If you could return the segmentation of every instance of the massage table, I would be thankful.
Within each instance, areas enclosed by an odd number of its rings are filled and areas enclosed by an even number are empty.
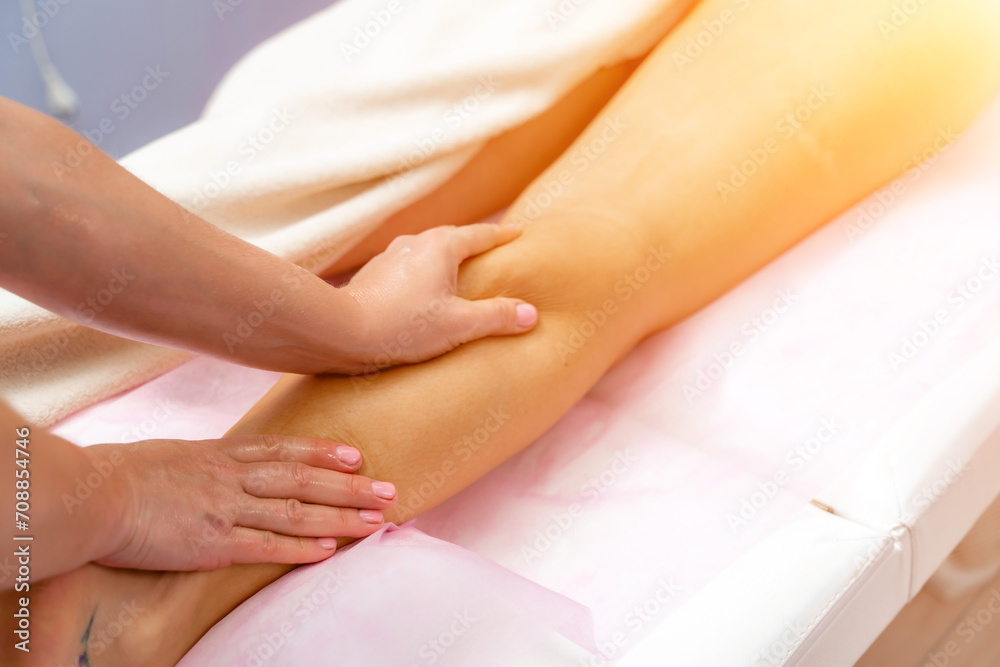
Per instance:
[[[852,665],[907,602],[923,587],[1000,490],[1000,116],[998,102],[957,142],[946,128],[928,139],[924,162],[840,216],[700,312],[647,340],[616,366],[543,437],[458,495],[403,527],[389,527],[319,564],[299,568],[254,596],[211,630],[181,662],[186,667],[206,665],[719,665]],[[55,432],[82,445],[153,438],[218,438],[273,385],[279,375],[199,358],[127,393],[79,412],[58,425]]]

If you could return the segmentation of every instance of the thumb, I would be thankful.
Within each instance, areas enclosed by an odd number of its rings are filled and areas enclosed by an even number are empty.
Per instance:
[[[522,334],[533,329],[538,319],[537,309],[532,305],[516,299],[506,298],[493,298],[474,301],[465,301],[462,306],[453,324],[454,329],[452,338],[467,342],[490,336]]]

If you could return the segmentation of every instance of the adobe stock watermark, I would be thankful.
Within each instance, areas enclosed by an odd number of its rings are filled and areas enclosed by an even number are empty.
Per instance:
[[[289,293],[294,293],[303,287],[307,278],[298,267],[291,267],[280,277],[285,289],[273,289],[270,293],[259,298],[252,299],[251,307],[247,313],[237,317],[236,322],[232,330],[223,333],[222,338],[230,354],[234,354],[237,348],[252,337],[257,330],[262,326],[278,311],[278,307],[286,302]]]
[[[403,158],[393,176],[388,179],[389,186],[394,191],[403,179],[407,178],[413,169],[426,162],[449,137],[449,132],[454,131],[477,112],[482,104],[494,94],[501,86],[501,82],[496,79],[493,74],[478,77],[478,83],[475,89],[442,114],[441,121],[423,138],[414,140],[414,149]]]
[[[863,205],[853,221],[842,223],[842,228],[848,240],[853,244],[874,226],[895,204],[900,197],[934,165],[942,154],[948,151],[961,135],[955,134],[950,126],[939,130],[931,146],[924,150],[922,154],[912,156],[902,165],[903,175],[879,191]]]
[[[876,23],[876,26],[885,41],[901,30],[921,9],[927,5],[930,0],[902,0],[902,2],[894,3],[891,12],[888,17],[879,19]]]
[[[650,623],[658,619],[661,615],[684,589],[671,577],[663,576],[656,581],[657,587],[654,592],[630,609],[623,618],[622,622],[628,632],[621,630],[615,632],[605,641],[598,641],[599,655],[590,655],[579,662],[580,667],[605,667],[621,653],[623,649],[631,644]]]
[[[463,638],[478,620],[467,608],[460,612],[453,612],[451,622],[435,636],[422,644],[416,653],[420,661],[409,663],[409,667],[419,667],[423,665],[429,667],[435,664],[453,647]]]
[[[556,343],[555,350],[561,361],[565,362],[569,357],[580,351],[593,336],[606,325],[610,318],[619,312],[620,306],[628,301],[651,280],[654,274],[664,267],[672,255],[662,244],[657,247],[649,246],[646,261],[616,282],[613,288],[617,297],[605,299],[598,308],[587,311],[578,324],[574,325],[567,339]]]
[[[724,349],[714,354],[710,363],[699,371],[692,381],[682,386],[682,391],[689,404],[693,404],[696,399],[705,395],[734,365],[737,359],[741,356],[785,315],[800,298],[787,289],[780,289],[775,292],[775,297],[770,307],[766,308],[759,314],[744,322],[740,328],[741,338],[732,342]]]
[[[227,14],[233,12],[242,5],[244,0],[213,0],[212,6],[215,11],[220,22],[225,20]]]
[[[759,146],[746,150],[744,159],[740,162],[731,164],[729,178],[716,182],[716,188],[724,203],[747,184],[782,148],[782,140],[790,140],[806,126],[834,95],[825,84],[811,86],[804,102],[788,111],[774,126],[775,136],[768,137]]]
[[[0,562],[0,584],[5,584],[7,581],[15,579],[19,572],[19,563],[11,560],[11,555],[5,555],[1,564]]]
[[[1000,614],[1000,589],[992,587],[986,594],[979,597],[977,608],[962,619],[947,637],[949,641],[943,643],[939,641],[935,648],[927,653],[927,660],[920,667],[949,667],[952,663],[953,659],[959,657],[964,649],[974,642],[979,635],[987,629]],[[962,665],[981,664],[963,660]],[[964,643],[959,643],[959,638]]]
[[[967,470],[966,464],[958,459],[951,459],[943,473],[934,481],[924,486],[912,497],[909,505],[913,509],[904,513],[903,520],[908,523],[913,521],[916,514],[925,512],[945,494],[958,480],[962,478]]]
[[[52,169],[59,180],[82,164],[85,157],[89,155],[109,136],[115,132],[118,127],[117,122],[123,122],[170,76],[169,72],[163,72],[159,64],[146,66],[144,75],[139,83],[117,97],[110,105],[110,115],[104,117],[91,129],[84,129],[79,132],[83,138],[75,144],[67,148],[63,161],[51,161]]]
[[[31,16],[21,16],[21,29],[19,34],[11,32],[8,33],[8,40],[14,53],[17,54],[22,46],[27,46],[32,38],[41,33],[42,29],[60,12],[63,7],[69,4],[73,0],[34,0]]]
[[[563,169],[543,183],[540,191],[528,197],[524,205],[518,207],[518,211],[512,215],[512,221],[522,224],[535,220],[561,196],[567,187],[573,184],[577,176],[586,172],[593,163],[621,136],[629,126],[617,116],[610,119],[606,119],[599,135],[594,137],[583,145],[575,149],[570,159],[575,170]]]
[[[118,613],[101,628],[95,631],[91,629],[88,647],[88,653],[94,657],[102,655],[132,624],[145,611],[145,607],[140,607],[135,600],[122,602]]]
[[[111,276],[106,283],[77,305],[76,310],[78,317],[88,325],[113,302],[116,297],[124,291],[135,278],[126,266],[111,272]],[[67,349],[71,341],[78,337],[85,329],[79,326],[71,326],[67,329],[54,332],[48,335],[47,342],[30,350],[29,363],[34,371],[43,372]]]
[[[751,667],[777,667],[784,664],[788,655],[806,636],[808,632],[808,625],[803,625],[796,621],[786,623],[784,634],[752,658]]]
[[[401,363],[405,352],[416,340],[413,334],[420,335],[425,331],[448,310],[448,305],[459,298],[447,288],[441,291],[438,297],[409,317],[409,328],[398,333],[394,339],[379,341],[378,345],[381,350],[370,363],[366,364],[362,373],[351,376],[351,383],[356,393],[373,381],[385,370]]]
[[[588,0],[561,0],[555,9],[547,9],[545,13],[545,17],[548,23],[550,30],[554,31],[571,18],[575,14],[579,7],[590,1]]]
[[[89,472],[86,476],[77,478],[73,494],[65,493],[61,494],[61,500],[67,513],[71,515],[93,495],[115,471],[115,469],[125,462],[125,458],[122,453],[114,449],[107,459],[96,460],[92,461],[93,472]]]
[[[119,441],[123,442],[145,440],[156,433],[160,426],[168,421],[175,413],[177,406],[158,396],[155,401],[155,405],[149,417],[135,423],[119,437]]]
[[[458,471],[460,465],[470,462],[476,454],[485,447],[495,434],[499,433],[512,416],[503,406],[488,409],[475,428],[452,444],[450,457],[446,458],[436,470],[423,473],[424,480],[414,486],[405,500],[405,506],[414,511],[419,511]]]
[[[902,532],[916,520],[919,515],[924,513],[949,491],[953,485],[964,476],[967,469],[966,463],[959,459],[952,459],[947,462],[947,466],[936,479],[920,488],[907,503],[903,505],[903,509],[897,522],[875,541],[871,543],[865,553],[855,557],[854,562],[856,573],[860,574],[867,566],[875,560],[882,551],[897,539]]]
[[[751,0],[732,0],[732,4],[736,5],[736,10],[729,8],[724,8],[714,17],[701,20],[701,30],[694,35],[688,37],[684,44],[683,48],[675,50],[672,54],[672,59],[679,72],[683,73],[684,69],[690,66],[715,44],[727,29],[737,21],[738,13],[746,10],[751,4]]]
[[[229,537],[236,526],[234,522],[225,515],[221,509],[216,514],[206,510],[201,516],[205,524],[199,535],[189,535],[186,539],[186,546],[191,556],[196,557],[209,548],[222,537]],[[293,517],[293,521],[298,519],[303,511],[302,503],[295,499],[288,499],[285,503],[286,512]],[[248,482],[246,491],[257,494],[265,483],[262,479],[258,478]],[[300,466],[296,462],[293,466]]]
[[[995,255],[982,258],[979,266],[974,273],[957,284],[947,297],[945,304],[925,319],[921,318],[913,331],[902,338],[898,347],[887,353],[887,361],[891,369],[896,372],[914,360],[944,329],[953,319],[955,315],[980,295],[989,287],[1000,273],[1000,262]]]
[[[84,636],[85,641],[81,641],[81,652],[91,658],[102,656],[147,609],[138,605],[135,599],[120,604],[117,613],[113,612],[109,614],[111,618],[98,629],[93,628],[93,616]],[[72,665],[64,665],[59,667],[77,667],[84,664],[82,660]]]
[[[530,564],[552,548],[563,536],[567,534],[584,514],[588,506],[600,498],[622,478],[640,460],[628,449],[616,452],[611,462],[598,474],[593,476],[582,485],[580,491],[581,500],[569,504],[564,511],[551,513],[549,523],[544,527],[535,531],[532,542],[521,547],[521,554],[525,561]]]
[[[844,428],[835,416],[822,419],[819,427],[813,436],[796,446],[786,454],[783,467],[775,470],[769,478],[755,483],[756,490],[740,499],[737,510],[727,513],[726,520],[731,530],[735,534],[753,520],[764,507],[778,494],[779,490],[787,486],[796,473],[801,471],[829,445]]]
[[[46,370],[50,364],[54,363],[68,347],[71,341],[77,338],[86,328],[78,326],[72,326],[67,329],[54,332],[48,335],[45,343],[30,350],[29,361],[31,368],[36,372],[40,373]],[[27,369],[22,363],[21,372],[27,374]]]
[[[76,311],[80,318],[89,324],[115,300],[116,296],[122,293],[136,277],[125,267],[111,271],[111,276],[106,284],[92,295],[76,306]]]
[[[280,108],[274,107],[264,125],[255,132],[247,135],[237,148],[237,153],[241,158],[227,161],[223,169],[209,171],[209,182],[196,189],[190,202],[195,214],[207,207],[210,201],[220,196],[232,183],[234,178],[278,137],[283,132],[290,126],[296,115],[285,107]]]
[[[331,601],[349,578],[338,570],[327,574],[317,585],[301,594],[288,615],[273,631],[260,634],[260,640],[257,645],[247,650],[241,662],[237,664],[241,667],[261,667],[276,656],[308,619]]]
[[[369,11],[370,19],[361,26],[355,26],[353,38],[350,42],[340,41],[340,50],[345,59],[349,63],[371,45],[393,21],[396,16],[406,7],[402,0],[389,0],[383,8]]]
[[[222,339],[230,354],[234,354],[237,348],[249,339],[277,310],[278,306],[284,303],[286,299],[285,293],[281,290],[275,288],[269,295],[252,301],[253,308],[245,315],[238,316],[235,327],[231,331],[223,332]]]

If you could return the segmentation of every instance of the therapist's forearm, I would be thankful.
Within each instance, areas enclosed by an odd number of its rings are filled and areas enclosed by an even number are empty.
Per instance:
[[[30,424],[0,400],[0,520],[3,526],[0,536],[21,562],[8,568],[9,561],[0,560],[4,572],[11,572],[0,578],[0,590],[27,590],[24,586],[52,575],[67,571],[107,554],[103,544],[113,529],[111,522],[115,516],[112,484],[105,484],[112,462],[103,461],[96,468],[82,448]],[[18,564],[26,565],[28,574],[17,578]]]
[[[341,358],[356,343],[362,315],[355,299],[293,264],[218,229],[151,188],[94,147],[75,170],[57,173],[53,166],[82,138],[56,121],[0,97],[0,285],[52,311],[93,328],[138,340],[234,360],[248,365],[285,371],[314,372],[327,360]]]

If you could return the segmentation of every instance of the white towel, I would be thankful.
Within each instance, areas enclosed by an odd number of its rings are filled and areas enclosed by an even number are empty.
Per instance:
[[[490,139],[546,110],[591,73],[648,51],[693,0],[440,0],[432,4],[411,0],[343,0],[259,46],[235,66],[219,86],[202,119],[127,156],[122,163],[145,181],[221,228],[319,273],[394,213],[445,183]],[[0,393],[32,422],[45,426],[78,409],[139,384],[181,363],[188,355],[94,331],[54,315],[7,292],[0,293]]]

